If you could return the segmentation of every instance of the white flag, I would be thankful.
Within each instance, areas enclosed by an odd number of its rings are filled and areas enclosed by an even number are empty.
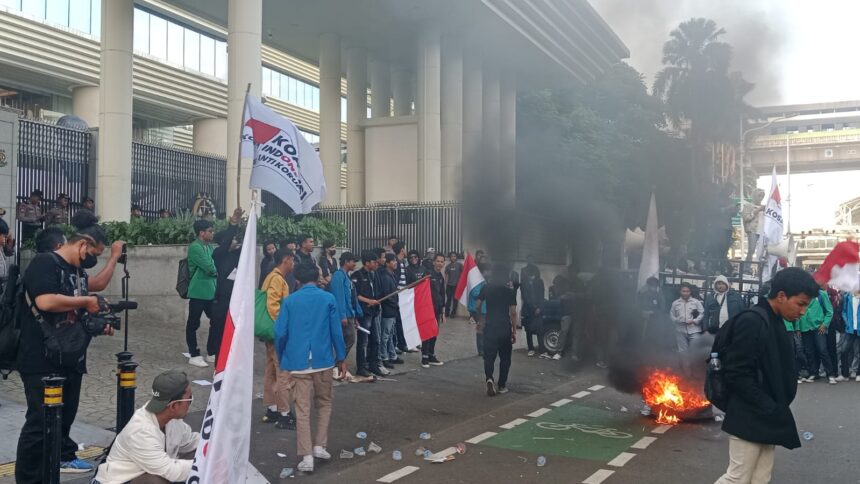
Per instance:
[[[771,245],[776,245],[782,242],[783,238],[784,226],[779,189],[777,181],[776,169],[774,166],[772,177],[772,186],[766,204],[763,218],[764,222],[762,226],[762,235],[764,238],[764,246]]]
[[[648,279],[652,277],[658,277],[659,273],[659,230],[655,194],[652,192],[645,232],[642,257],[638,277],[638,289],[640,290],[645,286]]]
[[[293,123],[273,111],[251,95],[246,96],[240,152],[243,158],[253,158],[253,167],[249,187],[263,189],[273,194],[290,206],[295,213],[300,214],[310,213],[313,207],[325,198],[326,188],[322,165],[318,154]]]
[[[254,321],[256,250],[256,210],[250,210],[225,326],[222,343],[218,353],[213,383],[201,430],[201,438],[187,483],[223,484],[245,483],[248,472],[253,472],[248,462],[251,430],[251,409],[253,394]]]

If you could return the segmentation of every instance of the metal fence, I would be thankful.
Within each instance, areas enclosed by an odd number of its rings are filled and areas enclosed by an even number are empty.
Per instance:
[[[132,196],[131,203],[141,206],[144,217],[149,218],[157,217],[160,209],[167,209],[174,213],[191,209],[198,193],[203,192],[208,193],[218,214],[225,212],[226,186],[226,158],[195,153],[156,145],[134,142],[132,148]]]

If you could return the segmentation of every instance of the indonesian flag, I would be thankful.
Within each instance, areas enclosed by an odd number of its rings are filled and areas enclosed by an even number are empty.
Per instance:
[[[463,306],[468,306],[468,300],[470,292],[476,287],[485,281],[485,280],[472,256],[467,252],[463,269],[455,290],[455,297]]]
[[[201,428],[201,438],[187,483],[220,483],[229,484],[251,482],[245,477],[256,472],[248,464],[251,427],[251,407],[253,395],[254,303],[256,256],[256,210],[250,210],[223,335],[222,343],[218,354],[212,388]]]
[[[275,195],[289,206],[296,214],[306,214],[325,197],[326,189],[324,174],[320,158],[315,150],[291,121],[277,114],[252,95],[246,95],[240,151],[242,158],[254,158],[250,187],[263,189]]]
[[[424,279],[413,287],[402,291],[398,294],[399,307],[406,344],[409,349],[415,348],[423,342],[438,335],[438,325],[432,299],[430,281],[429,279]]]
[[[827,256],[819,269],[815,272],[814,277],[819,284],[826,283],[838,290],[848,292],[857,291],[860,287],[860,244],[853,240],[839,242]]]

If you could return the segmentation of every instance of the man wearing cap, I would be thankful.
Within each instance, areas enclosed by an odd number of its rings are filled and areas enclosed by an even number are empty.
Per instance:
[[[67,194],[62,193],[57,196],[57,205],[48,211],[45,216],[45,221],[46,225],[68,224],[70,223],[69,200]]]
[[[105,462],[99,466],[93,484],[120,484],[130,482],[131,484],[185,482],[189,475],[192,465],[192,458],[200,439],[199,433],[194,432],[182,419],[186,416],[193,400],[190,383],[185,373],[171,370],[160,374],[153,380],[151,400],[143,407],[138,409],[115,440]],[[179,456],[189,457],[184,459]]]
[[[37,231],[41,228],[41,224],[44,219],[44,215],[42,213],[41,204],[43,197],[42,190],[32,190],[29,201],[19,203],[17,211],[17,220],[22,223],[21,240],[27,240],[34,236]]]

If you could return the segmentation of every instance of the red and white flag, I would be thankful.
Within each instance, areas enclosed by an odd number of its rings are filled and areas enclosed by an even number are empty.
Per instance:
[[[212,388],[201,428],[201,438],[187,483],[223,484],[246,483],[248,476],[257,473],[248,463],[251,431],[251,408],[253,396],[254,316],[256,277],[256,210],[252,209],[249,214],[221,345],[218,354]]]
[[[322,165],[318,154],[293,123],[261,103],[259,99],[251,95],[246,95],[240,151],[243,158],[254,158],[250,187],[263,189],[275,195],[288,205],[296,214],[307,214],[325,198],[326,186]]]
[[[485,280],[472,256],[467,251],[463,269],[455,290],[455,297],[463,306],[468,306],[468,300],[470,292],[476,287],[485,281]]]
[[[429,279],[424,279],[413,287],[402,291],[398,296],[401,319],[407,347],[411,349],[415,348],[423,342],[438,335],[438,325],[432,299],[430,281]]]
[[[838,290],[848,292],[860,290],[860,244],[852,240],[839,242],[827,256],[819,269],[815,272],[814,277],[819,284],[826,283]]]

